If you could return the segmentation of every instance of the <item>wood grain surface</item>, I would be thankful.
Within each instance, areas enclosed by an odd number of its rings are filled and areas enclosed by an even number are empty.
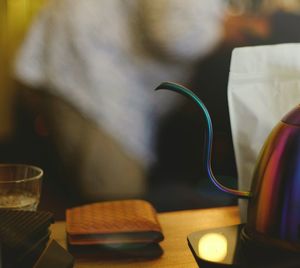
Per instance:
[[[169,267],[196,268],[197,265],[187,244],[187,236],[193,232],[206,229],[232,225],[240,223],[240,220],[238,207],[224,207],[220,208],[215,208],[161,213],[157,216],[161,224],[165,238],[160,244],[164,251],[164,254],[159,259],[144,261],[134,261],[130,260],[124,261],[117,260],[109,261],[104,261],[100,259],[86,260],[76,260],[75,268],[100,267],[112,268],[116,267],[127,268]],[[65,222],[58,222],[51,226],[52,232],[52,238],[54,239],[64,247],[66,247],[66,241]]]

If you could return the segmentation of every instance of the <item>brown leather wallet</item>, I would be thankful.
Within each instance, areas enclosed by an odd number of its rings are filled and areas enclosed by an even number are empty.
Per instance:
[[[120,201],[99,202],[69,209],[66,212],[66,228],[68,244],[72,246],[88,245],[131,244],[151,244],[159,242],[164,239],[161,227],[158,221],[155,209],[153,207],[149,202],[142,200],[124,200]]]

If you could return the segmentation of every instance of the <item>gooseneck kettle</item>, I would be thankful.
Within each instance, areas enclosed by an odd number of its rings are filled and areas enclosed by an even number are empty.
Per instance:
[[[204,113],[207,125],[207,141],[205,145],[205,163],[207,174],[216,187],[225,192],[236,196],[240,198],[249,198],[248,207],[247,221],[243,231],[245,238],[281,249],[300,251],[300,106],[298,106],[288,113],[274,128],[265,142],[259,155],[253,175],[251,188],[250,192],[232,189],[220,184],[214,175],[211,166],[211,155],[213,139],[213,129],[211,119],[208,110],[200,99],[189,89],[179,84],[168,82],[164,82],[155,89],[165,89],[177,92],[193,100],[201,108]]]

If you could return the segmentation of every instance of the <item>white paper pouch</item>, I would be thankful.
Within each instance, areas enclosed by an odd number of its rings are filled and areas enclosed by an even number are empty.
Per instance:
[[[278,45],[258,46],[238,48],[234,49],[231,60],[228,88],[228,98],[230,118],[236,162],[237,166],[239,189],[247,191],[250,190],[252,177],[258,155],[263,144],[272,129],[277,123],[287,112],[300,103],[300,44],[280,44]],[[246,220],[247,201],[240,200],[241,219],[244,223]]]

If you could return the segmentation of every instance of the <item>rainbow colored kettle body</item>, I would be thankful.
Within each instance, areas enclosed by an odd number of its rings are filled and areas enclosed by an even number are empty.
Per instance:
[[[289,250],[300,251],[300,106],[298,106],[291,111],[274,127],[260,152],[253,175],[252,182],[251,191],[241,191],[229,188],[219,183],[212,171],[211,164],[211,150],[212,146],[213,130],[210,116],[205,106],[202,102],[192,91],[181,85],[169,82],[164,82],[156,88],[159,89],[165,89],[177,92],[193,100],[201,108],[205,115],[207,126],[207,142],[205,145],[205,151],[206,155],[205,162],[208,177],[219,189],[223,191],[241,198],[249,198],[247,220],[244,230],[244,235],[249,239],[280,248]]]

